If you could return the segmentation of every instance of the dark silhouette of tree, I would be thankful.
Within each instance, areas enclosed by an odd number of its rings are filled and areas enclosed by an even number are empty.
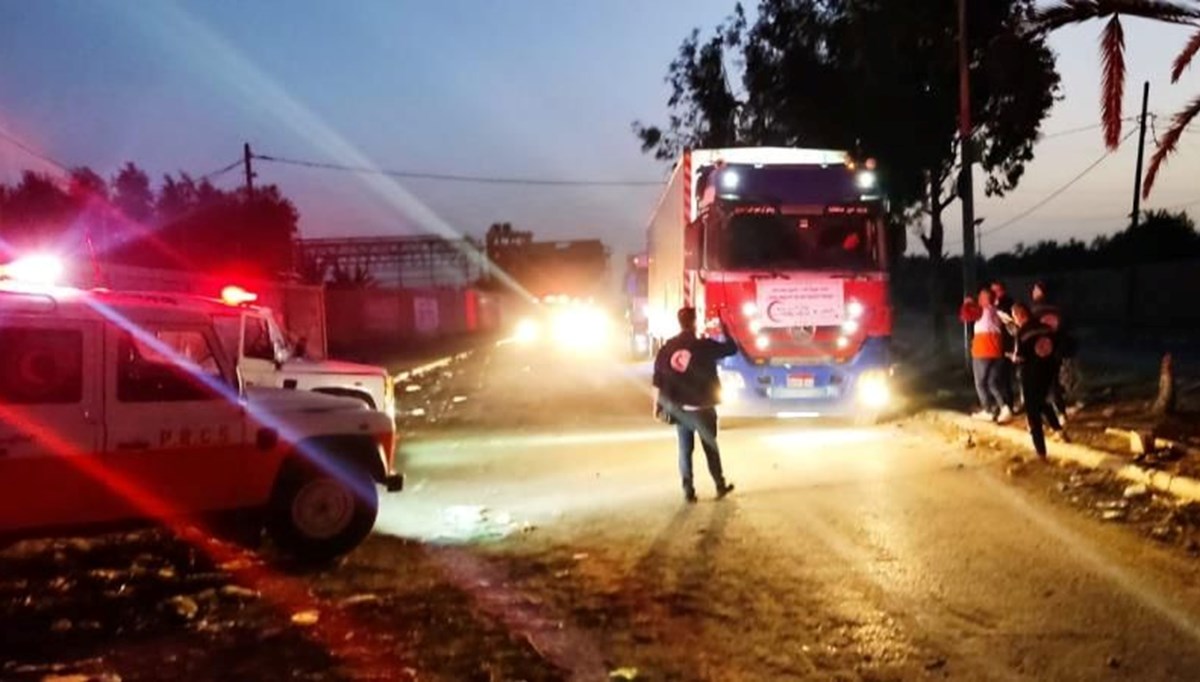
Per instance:
[[[352,268],[347,268],[340,264],[331,269],[327,286],[332,289],[358,289],[373,288],[376,284],[376,280],[366,267],[362,265],[356,265]]]
[[[70,239],[68,233],[80,208],[59,180],[49,175],[25,171],[19,184],[4,193],[4,204],[0,209],[3,223],[0,227],[0,236],[8,246],[19,249],[55,249]]]
[[[27,171],[15,187],[0,186],[0,247],[16,249],[53,249],[74,258],[91,258],[127,265],[227,273],[249,277],[278,277],[293,272],[293,249],[299,215],[295,207],[274,185],[260,186],[251,198],[242,190],[226,191],[183,173],[165,176],[157,194],[143,171],[130,162],[124,165],[110,183],[89,168],[74,169],[61,178]]]
[[[1010,252],[994,255],[988,262],[988,272],[996,274],[1050,274],[1064,271],[1103,268],[1117,268],[1175,260],[1200,258],[1200,236],[1192,219],[1186,212],[1172,212],[1165,210],[1152,210],[1144,213],[1137,227],[1130,226],[1116,234],[1097,236],[1090,245],[1075,239],[1062,243],[1047,239],[1033,245],[1017,244]]]
[[[296,266],[298,281],[304,284],[313,285],[323,285],[327,283],[330,273],[330,269],[329,264],[322,259],[315,256],[303,255]]]
[[[773,145],[848,149],[877,159],[896,224],[929,221],[919,238],[935,264],[931,272],[940,274],[945,241],[943,213],[957,198],[959,177],[957,123],[958,78],[955,0],[760,0],[756,20],[749,25],[740,6],[705,42],[695,32],[685,40],[666,77],[671,89],[668,124],[663,128],[634,123],[643,150],[663,159],[674,158],[682,148],[700,146]],[[1060,79],[1044,35],[1026,30],[1035,8],[1034,0],[994,0],[971,3],[968,24],[976,153],[988,196],[1000,196],[1016,187],[1033,153],[1041,125],[1057,96]]]
[[[112,182],[112,202],[114,206],[126,219],[140,223],[148,223],[153,213],[154,201],[154,196],[148,175],[133,163],[127,162],[116,175]]]

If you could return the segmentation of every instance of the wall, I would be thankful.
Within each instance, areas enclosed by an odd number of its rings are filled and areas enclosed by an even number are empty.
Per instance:
[[[1055,296],[1074,319],[1080,322],[1143,328],[1175,329],[1200,326],[1200,261],[1188,260],[1115,269],[1072,271],[1047,275],[1043,278],[1032,276],[1002,277],[1017,300],[1027,300],[1034,281],[1044,279],[1052,288]]]
[[[327,322],[330,348],[332,353],[353,353],[366,347],[391,345],[408,340],[430,339],[496,330],[500,323],[500,303],[496,296],[471,289],[441,287],[414,289],[330,289],[326,291]]]

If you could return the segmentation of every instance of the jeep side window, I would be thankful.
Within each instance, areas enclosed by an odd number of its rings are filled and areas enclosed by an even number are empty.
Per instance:
[[[219,367],[206,338],[198,331],[158,330],[149,338],[136,338],[131,334],[123,334],[118,345],[119,360],[117,385],[118,399],[123,402],[161,402],[211,400],[219,398],[211,386],[222,381]]]
[[[0,329],[0,397],[0,403],[16,405],[49,404],[72,404],[82,401],[83,381],[83,334],[76,330],[63,330],[5,327]]]
[[[247,316],[245,322],[244,355],[249,358],[271,361],[276,359],[275,348],[271,338],[267,322],[264,318],[257,316]]]

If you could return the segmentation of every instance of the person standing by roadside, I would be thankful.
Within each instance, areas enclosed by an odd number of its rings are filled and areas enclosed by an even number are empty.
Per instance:
[[[654,417],[675,425],[677,431],[679,467],[685,501],[692,504],[697,501],[694,487],[692,462],[696,435],[700,436],[709,471],[716,487],[717,498],[722,499],[734,490],[734,485],[725,480],[717,439],[717,420],[716,406],[719,402],[721,389],[716,367],[718,360],[736,353],[737,347],[722,319],[722,341],[697,337],[696,311],[693,307],[680,308],[677,315],[681,332],[666,342],[655,357],[653,383],[655,390]]]
[[[973,323],[973,333],[971,346],[972,366],[975,386],[981,405],[981,410],[971,415],[976,419],[1006,423],[1012,420],[1011,394],[1003,389],[1001,372],[1005,351],[1003,340],[1003,325],[994,303],[994,294],[989,288],[982,288],[976,299],[966,298],[960,311],[960,319],[965,323]]]
[[[1052,394],[1053,400],[1060,417],[1065,417],[1067,409],[1080,405],[1080,378],[1077,359],[1078,343],[1060,305],[1054,302],[1048,283],[1039,280],[1033,286],[1031,294],[1032,303],[1030,312],[1034,318],[1051,328],[1056,334],[1060,359],[1059,373]]]
[[[1019,411],[1023,400],[1019,390],[1021,385],[1019,371],[1012,360],[1012,356],[1016,349],[1015,335],[1016,331],[1016,325],[1012,318],[1012,308],[1015,300],[1008,294],[1006,285],[1001,280],[994,280],[988,285],[993,295],[993,300],[1002,323],[1002,342],[1004,350],[1001,366],[1001,382],[1003,389],[1015,411]]]
[[[1022,368],[1022,381],[1026,404],[1026,416],[1035,451],[1040,458],[1045,458],[1047,454],[1043,422],[1062,436],[1063,440],[1067,440],[1063,427],[1048,400],[1058,377],[1059,365],[1059,353],[1058,340],[1052,328],[1032,316],[1029,307],[1017,302],[1013,308],[1013,316],[1018,325],[1016,360]]]

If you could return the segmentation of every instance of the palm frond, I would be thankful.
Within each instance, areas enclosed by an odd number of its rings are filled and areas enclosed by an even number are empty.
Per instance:
[[[1101,41],[1101,58],[1103,70],[1101,101],[1103,126],[1106,146],[1111,150],[1115,150],[1119,144],[1122,124],[1122,107],[1125,79],[1124,38],[1119,16],[1114,15],[1106,25]]]
[[[1138,17],[1162,22],[1182,24],[1189,23],[1196,19],[1200,18],[1200,4],[1192,0],[1098,0],[1097,4],[1101,12],[1101,16],[1116,14]]]
[[[1096,0],[1061,0],[1056,3],[1035,12],[1030,27],[1035,32],[1049,32],[1073,24],[1082,23],[1103,16],[1099,4]]]
[[[1171,78],[1172,76],[1172,83],[1176,83],[1188,67],[1195,56],[1200,50],[1200,30],[1199,29],[1190,39],[1181,52],[1176,58],[1173,64]]]
[[[1061,0],[1035,12],[1030,27],[1034,32],[1050,32],[1067,26],[1113,15],[1126,15],[1170,23],[1184,24],[1200,18],[1200,3],[1182,3],[1176,0]]]
[[[1150,163],[1143,186],[1143,196],[1148,197],[1159,172],[1169,156],[1177,150],[1178,143],[1186,129],[1200,114],[1200,97],[1197,97],[1185,108],[1173,116],[1171,128],[1167,131],[1160,142]]]

